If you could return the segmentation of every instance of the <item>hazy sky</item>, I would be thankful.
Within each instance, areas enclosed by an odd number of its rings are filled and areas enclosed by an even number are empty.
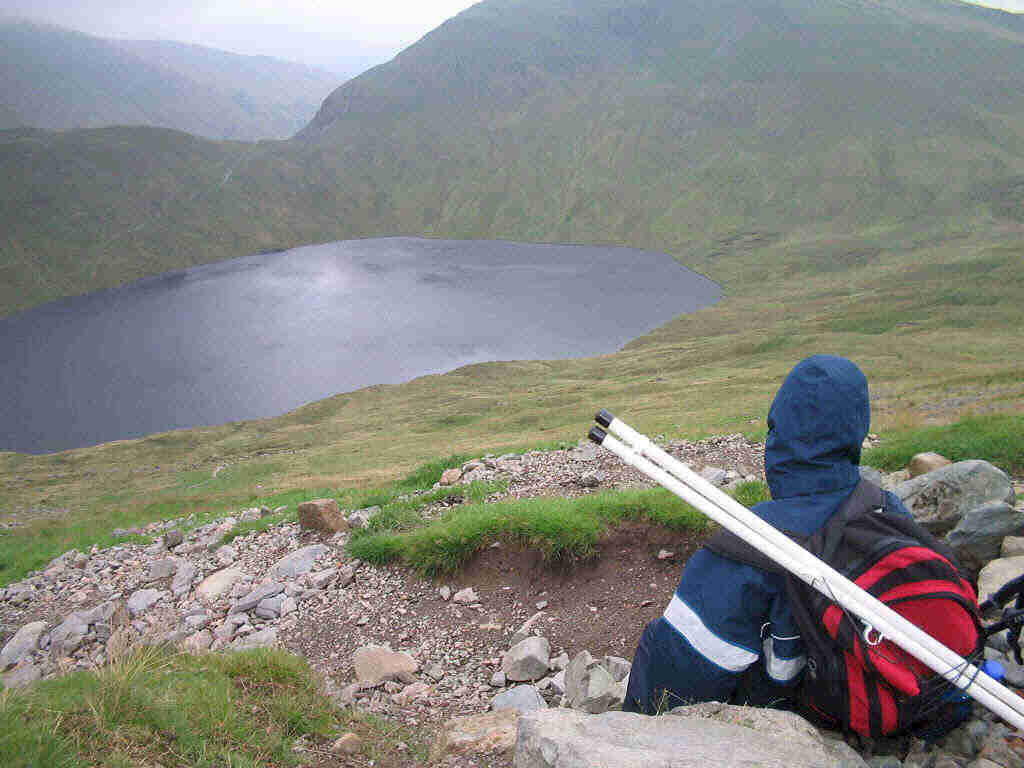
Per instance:
[[[470,0],[237,0],[0,0],[0,11],[45,20],[104,37],[168,39],[192,42],[245,54],[264,54],[303,62],[348,75],[388,59],[438,25],[474,3]],[[1024,0],[982,0],[982,4],[1024,13]]]
[[[474,4],[473,0],[229,0],[0,0],[0,12],[47,21],[99,36],[144,39],[168,39],[195,43],[245,54],[263,54],[293,60],[347,74],[388,59],[449,18]]]

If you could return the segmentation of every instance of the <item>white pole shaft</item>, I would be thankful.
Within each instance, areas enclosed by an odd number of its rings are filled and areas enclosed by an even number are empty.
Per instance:
[[[698,482],[686,484],[630,447],[608,435],[602,445],[777,562],[805,582],[871,625],[885,636],[1017,728],[1024,730],[1024,700],[979,670],[968,662],[805,550],[801,546],[712,485],[674,458],[664,454],[671,462],[680,465],[672,468],[690,475]],[[617,420],[608,427],[613,431],[621,431],[622,424]],[[720,505],[714,495],[723,496],[729,503]],[[702,488],[699,493],[692,485]]]

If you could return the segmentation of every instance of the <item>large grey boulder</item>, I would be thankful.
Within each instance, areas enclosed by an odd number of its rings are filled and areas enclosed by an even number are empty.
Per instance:
[[[946,535],[945,540],[966,568],[977,571],[990,561],[999,557],[1003,538],[1024,533],[1024,510],[1016,510],[1010,505],[997,500],[969,510],[953,530]]]
[[[505,653],[502,660],[502,670],[505,674],[507,680],[518,682],[538,680],[547,674],[549,668],[550,646],[546,638],[535,636],[531,636],[516,644]]]
[[[920,524],[935,535],[942,535],[954,529],[968,512],[992,502],[999,502],[1012,506],[1015,498],[1015,494],[1011,480],[1003,471],[983,460],[968,460],[946,466],[898,484],[894,490]]]
[[[519,685],[502,692],[492,698],[490,705],[491,709],[495,711],[507,709],[512,709],[522,713],[544,709],[548,706],[536,688],[531,685]]]
[[[794,713],[713,704],[682,708],[660,718],[618,711],[592,716],[569,709],[547,709],[521,715],[512,768],[634,768],[639,765],[648,768],[737,768],[751,766],[768,768],[867,768],[865,761],[843,742],[826,740],[811,725]]]
[[[29,623],[21,627],[18,631],[4,646],[0,654],[0,673],[18,664],[38,648],[40,639],[46,629],[46,623],[41,621]]]
[[[270,573],[273,577],[283,580],[293,580],[297,577],[312,571],[317,559],[329,553],[331,549],[325,545],[318,544],[301,548],[283,557],[271,568]]]

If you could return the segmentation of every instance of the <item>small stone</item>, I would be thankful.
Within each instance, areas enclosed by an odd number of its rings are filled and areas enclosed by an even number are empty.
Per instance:
[[[259,602],[254,610],[254,614],[261,618],[272,620],[279,617],[282,603],[285,598],[281,594],[263,599]]]
[[[700,476],[713,485],[718,486],[724,486],[728,481],[728,475],[726,471],[720,468],[712,466],[707,466],[700,472]]]
[[[251,508],[242,511],[239,515],[239,520],[243,522],[254,522],[261,519],[261,515],[258,508]]]
[[[599,487],[606,477],[605,473],[600,471],[589,472],[581,476],[577,483],[582,487],[587,488],[595,488]]]
[[[445,723],[431,751],[432,764],[439,763],[445,755],[466,755],[477,754],[486,755],[510,753],[515,745],[519,713],[512,708],[472,716],[455,718]]]
[[[520,627],[510,640],[510,647],[515,645],[528,637],[531,633],[534,627],[544,615],[542,611],[538,611]]]
[[[309,583],[316,589],[324,589],[338,578],[338,569],[332,568],[308,574]]]
[[[330,550],[326,545],[317,544],[301,548],[283,557],[270,569],[269,574],[276,579],[287,580],[293,580],[299,576],[310,572],[313,568],[316,560],[329,554]]]
[[[321,531],[329,533],[344,531],[349,527],[348,522],[340,510],[337,503],[334,499],[318,499],[301,503],[298,508],[298,521],[301,528]]]
[[[196,595],[201,599],[207,602],[212,602],[231,591],[237,582],[245,577],[245,572],[239,568],[228,568],[214,573],[206,577],[197,588]]]
[[[420,681],[406,685],[399,693],[392,697],[393,702],[401,706],[405,706],[416,701],[422,700],[428,697],[431,692],[431,687],[425,682]]]
[[[46,622],[38,621],[23,625],[18,631],[4,646],[0,654],[0,673],[18,664],[38,648],[40,640],[46,629]]]
[[[244,613],[254,609],[265,599],[279,594],[284,591],[284,585],[279,582],[270,582],[259,587],[237,601],[231,608],[229,612],[231,614]]]
[[[184,622],[187,627],[193,630],[199,630],[207,626],[210,621],[210,616],[204,613],[202,614],[196,614],[187,616],[184,618]]]
[[[277,643],[277,632],[276,628],[271,627],[260,631],[251,633],[244,637],[236,639],[231,643],[231,647],[236,650],[241,650],[255,648],[271,647]]]
[[[372,506],[370,507],[356,510],[349,514],[347,520],[350,528],[357,529],[364,528],[369,524],[370,518],[381,510],[381,506]]]
[[[130,596],[127,602],[127,607],[132,617],[137,617],[146,611],[160,600],[167,593],[156,589],[142,589],[135,592]]]
[[[168,558],[162,559],[151,562],[147,576],[147,581],[154,581],[169,578],[176,573],[178,565],[174,559]]]
[[[1024,537],[1008,536],[1002,540],[1001,549],[1001,557],[1006,558],[1024,555]]]
[[[27,662],[9,672],[0,675],[1,688],[16,688],[26,686],[38,680],[42,677],[42,672],[38,667],[29,662]]]
[[[550,688],[556,693],[560,695],[564,694],[566,686],[565,682],[566,674],[565,670],[563,669],[549,679],[550,681]]]
[[[475,592],[472,587],[468,587],[454,594],[453,601],[458,604],[468,605],[480,602],[480,598]]]
[[[414,674],[419,667],[418,662],[406,653],[393,651],[389,648],[375,645],[368,645],[358,649],[353,656],[353,661],[357,682],[374,685],[386,680],[398,679],[408,683],[415,682]]]
[[[502,669],[508,680],[519,682],[536,680],[546,675],[549,669],[549,659],[550,647],[546,638],[531,636],[518,643],[505,653],[502,660]]]
[[[339,588],[343,589],[352,584],[355,578],[355,566],[351,565],[341,567],[339,570],[337,585]]]
[[[511,709],[521,713],[546,709],[547,704],[533,685],[519,685],[496,695],[491,700],[490,706],[491,710],[496,711]]]
[[[282,618],[297,610],[297,601],[292,597],[287,597],[281,602],[280,609],[280,615]]]
[[[443,472],[440,479],[440,486],[450,486],[458,483],[462,476],[462,470],[458,468],[451,468]]]
[[[237,556],[236,550],[232,547],[228,545],[224,545],[217,549],[215,555],[219,564],[222,566],[227,566],[232,564],[235,560]]]
[[[568,665],[570,661],[568,654],[564,652],[550,660],[550,668],[556,670],[564,670]]]
[[[490,681],[490,686],[497,688],[503,688],[506,684],[506,676],[504,672],[499,670],[492,674]]]
[[[451,589],[447,586],[441,586],[438,591],[440,596],[442,600],[447,602],[451,597],[452,593]]]
[[[361,751],[362,747],[362,740],[357,734],[350,732],[343,735],[332,744],[331,748],[331,752],[338,754],[354,755]]]
[[[172,549],[182,544],[184,537],[180,530],[174,529],[165,533],[162,539],[163,546],[167,549]]]
[[[174,597],[182,597],[190,591],[193,580],[198,573],[198,569],[193,564],[187,560],[183,559],[179,561],[177,569],[171,583],[171,592]]]
[[[671,559],[676,556],[674,552],[662,549],[658,552],[657,559],[662,561]]]
[[[605,656],[603,660],[603,665],[616,683],[620,682],[629,676],[631,668],[631,662],[621,657],[609,656]]]
[[[439,682],[444,676],[444,671],[440,664],[435,663],[425,668],[425,674],[432,679]]]
[[[214,641],[214,636],[212,632],[206,628],[188,637],[184,642],[184,647],[187,652],[195,654],[209,649],[212,645]]]
[[[536,610],[543,610],[547,608],[550,603],[546,600],[541,600],[536,603]]]

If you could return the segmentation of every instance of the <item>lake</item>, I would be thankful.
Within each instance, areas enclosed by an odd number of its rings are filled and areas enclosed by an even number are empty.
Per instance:
[[[115,289],[53,302],[0,320],[0,450],[44,453],[182,428],[279,415],[311,401],[375,384],[396,383],[482,361],[584,357],[608,353],[677,316],[718,301],[723,292],[714,282],[683,267],[666,254],[625,248],[482,241],[449,241],[412,238],[385,238],[331,243],[241,258],[148,278]]]

